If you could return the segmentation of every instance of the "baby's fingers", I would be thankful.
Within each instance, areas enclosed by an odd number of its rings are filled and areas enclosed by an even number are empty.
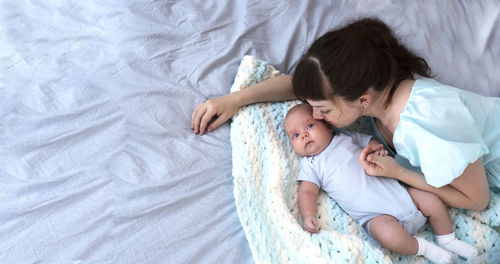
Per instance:
[[[383,144],[372,144],[371,146],[370,144],[372,151],[379,151],[384,149]]]
[[[318,231],[316,227],[314,226],[308,225],[304,225],[303,229],[304,227],[304,231],[305,230],[310,233],[312,234],[317,233],[318,233]]]

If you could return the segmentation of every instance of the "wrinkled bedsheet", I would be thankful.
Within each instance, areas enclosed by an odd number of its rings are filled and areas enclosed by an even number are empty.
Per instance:
[[[405,43],[428,61],[436,78],[442,82],[489,96],[500,96],[500,3],[494,0],[476,1],[277,1],[169,1],[56,0],[52,1],[0,0],[0,259],[6,263],[70,263],[74,262],[135,263],[253,263],[252,257],[235,209],[231,168],[231,149],[228,124],[203,136],[193,134],[190,128],[191,114],[196,104],[228,93],[243,55],[253,55],[274,65],[283,73],[292,73],[303,51],[321,34],[352,19],[364,16],[377,16],[392,26]]]

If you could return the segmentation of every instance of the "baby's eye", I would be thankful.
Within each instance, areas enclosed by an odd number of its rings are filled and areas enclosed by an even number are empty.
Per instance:
[[[295,138],[296,138],[300,135],[298,133],[294,133],[292,137]]]
[[[310,124],[306,127],[309,129],[313,127],[313,124]]]

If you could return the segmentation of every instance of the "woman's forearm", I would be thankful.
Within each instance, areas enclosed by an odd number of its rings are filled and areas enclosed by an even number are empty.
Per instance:
[[[255,103],[264,102],[282,101],[296,99],[296,97],[293,92],[292,85],[292,75],[281,75],[276,77],[265,80],[240,91],[231,94],[236,101],[239,107]]]
[[[456,189],[448,185],[438,188],[432,186],[426,183],[424,176],[421,174],[405,168],[399,175],[397,178],[398,180],[416,188],[433,193],[439,197],[443,202],[449,206],[457,208],[462,208],[468,203],[469,199],[463,193]]]
[[[474,162],[469,164],[461,175],[454,179],[450,184],[437,188],[432,186],[427,183],[423,175],[404,167],[396,162],[394,158],[387,156],[382,156],[370,154],[374,149],[373,146],[368,145],[360,154],[359,161],[368,175],[373,175],[393,178],[405,183],[416,188],[436,194],[444,203],[451,207],[478,210],[482,210],[486,208],[489,202],[489,188],[483,163],[479,158]]]
[[[458,177],[456,182],[437,188],[427,184],[423,175],[406,168],[402,168],[394,178],[409,185],[419,189],[433,193],[439,197],[445,204],[451,207],[458,208],[478,210],[484,209],[485,205],[480,205],[472,192],[464,189]]]

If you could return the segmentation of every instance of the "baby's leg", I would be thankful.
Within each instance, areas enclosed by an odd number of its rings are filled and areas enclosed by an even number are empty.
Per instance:
[[[436,235],[444,235],[449,234],[453,232],[451,221],[445,205],[435,194],[411,187],[407,188],[407,189],[413,201],[417,207],[428,220]]]
[[[409,234],[395,218],[389,215],[381,215],[372,219],[369,224],[369,228],[370,232],[374,239],[387,248],[397,253],[407,255],[415,255],[418,250],[418,243],[416,239]]]
[[[473,246],[456,238],[454,233],[449,215],[444,204],[435,194],[410,187],[409,186],[408,191],[413,201],[424,216],[428,217],[430,224],[437,236],[438,244],[446,249],[451,251],[458,255],[467,258],[472,258],[478,255],[477,249]]]
[[[410,235],[394,217],[387,215],[381,215],[371,220],[369,224],[369,230],[374,239],[378,241],[383,246],[397,253],[407,255],[422,255],[433,262],[438,263],[451,263],[452,259],[452,256],[450,252],[436,245],[421,238],[416,238]]]

